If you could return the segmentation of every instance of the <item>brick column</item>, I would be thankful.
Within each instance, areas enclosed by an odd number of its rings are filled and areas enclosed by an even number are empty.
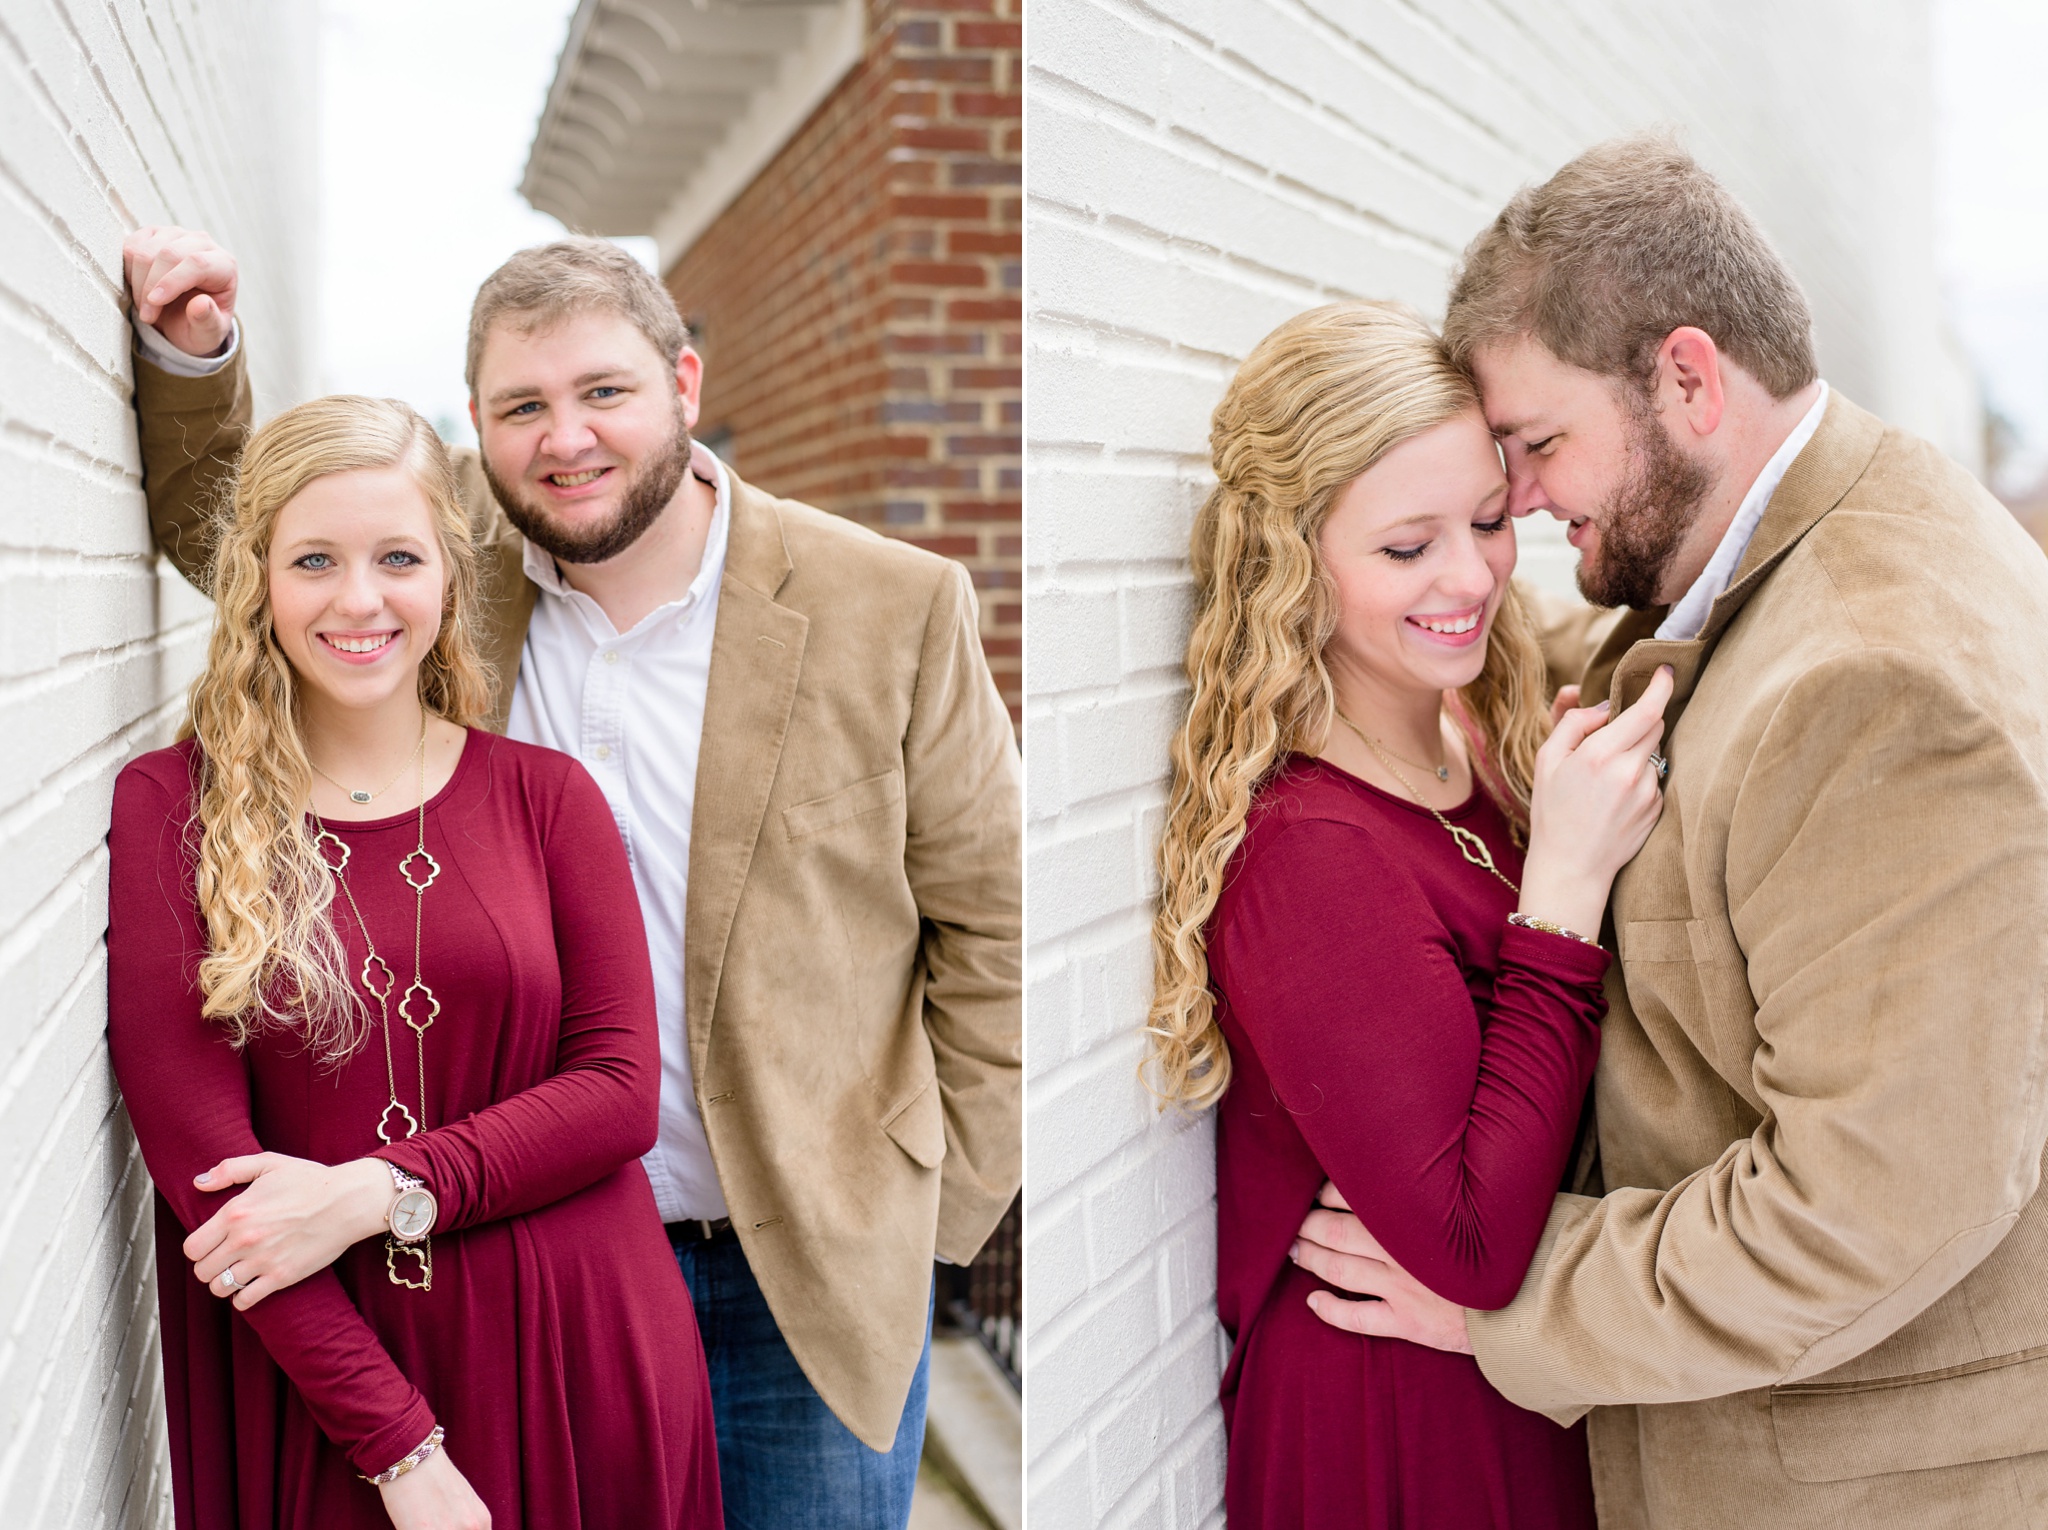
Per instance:
[[[983,648],[1014,717],[1021,703],[1021,74],[1019,0],[872,0],[865,56],[759,176],[672,267],[667,278],[708,362],[702,434],[725,447],[741,475],[766,490],[805,501],[963,562],[981,594]]]
[[[1015,717],[1021,692],[1021,28],[1017,0],[903,0],[894,6],[894,150],[888,172],[892,230],[888,331],[889,395],[883,410],[891,438],[884,517],[890,532],[968,564],[981,595],[984,649]]]

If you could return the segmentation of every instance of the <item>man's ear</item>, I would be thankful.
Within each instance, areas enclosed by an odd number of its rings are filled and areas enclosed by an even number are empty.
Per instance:
[[[1661,408],[1671,410],[1675,420],[1682,420],[1695,436],[1711,436],[1721,423],[1725,406],[1721,358],[1713,338],[1698,327],[1680,326],[1667,336],[1658,350],[1656,389]]]
[[[472,395],[468,403],[468,411],[473,427],[477,432],[480,439],[480,419],[476,397]]]
[[[686,344],[678,354],[675,371],[679,401],[686,431],[693,431],[700,416],[703,364],[701,356]]]

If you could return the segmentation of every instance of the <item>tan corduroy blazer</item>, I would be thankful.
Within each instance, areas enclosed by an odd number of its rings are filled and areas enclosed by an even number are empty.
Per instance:
[[[1976,481],[1932,448],[1834,395],[1818,432],[1792,466],[1697,642],[1654,641],[1662,611],[1625,614],[1590,661],[1584,700],[1633,701],[1659,664],[1675,666],[1666,804],[1659,826],[1614,886],[1609,936],[1619,949],[1596,1082],[1597,1198],[1561,1196],[1520,1295],[1508,1309],[1469,1318],[1479,1364],[1504,1395],[1565,1422],[1588,1411],[1602,1526],[1656,1528],[2048,1526],[2048,1204],[2039,1196],[2048,1104],[2048,560]]]
[[[979,1248],[1017,1191],[1021,1169],[1021,809],[1014,735],[978,645],[972,587],[960,566],[732,478],[730,538],[719,600],[692,827],[683,983],[695,1089],[722,1187],[750,1263],[803,1371],[838,1416],[873,1449],[889,1448],[923,1346],[934,1254],[965,1263]],[[240,360],[209,379],[176,379],[137,359],[137,390],[147,498],[157,542],[188,577],[204,583],[205,515],[249,428],[248,392]],[[523,575],[523,543],[490,494],[473,451],[457,454],[464,495],[482,532],[487,654],[501,679],[494,728],[502,730],[537,589]]]

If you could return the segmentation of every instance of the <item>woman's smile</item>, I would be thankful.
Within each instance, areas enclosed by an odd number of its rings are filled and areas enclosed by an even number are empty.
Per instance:
[[[1455,648],[1463,648],[1483,640],[1486,605],[1482,602],[1457,611],[1405,616],[1403,622],[1425,642]]]
[[[371,632],[348,632],[330,631],[319,633],[318,638],[327,649],[342,662],[361,665],[373,663],[393,650],[393,641],[400,636],[400,629],[385,629]]]

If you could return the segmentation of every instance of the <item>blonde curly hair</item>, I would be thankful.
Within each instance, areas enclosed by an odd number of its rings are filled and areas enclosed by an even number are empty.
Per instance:
[[[1161,1099],[1196,1111],[1216,1103],[1231,1079],[1228,1047],[1215,1019],[1206,952],[1206,929],[1257,792],[1290,752],[1318,753],[1334,721],[1334,691],[1321,653],[1335,630],[1338,603],[1318,547],[1321,529],[1339,492],[1398,444],[1479,405],[1475,389],[1424,321],[1400,305],[1355,300],[1310,310],[1277,327],[1246,358],[1214,413],[1210,440],[1217,483],[1197,516],[1190,546],[1197,607],[1184,666],[1191,687],[1186,716],[1172,743],[1173,779],[1159,850],[1160,894],[1153,924],[1154,978],[1147,1082]],[[1535,754],[1548,730],[1547,683],[1533,620],[1511,586],[1493,621],[1483,671],[1454,698],[1453,712],[1471,739],[1478,777],[1512,822],[1526,827]]]
[[[295,1030],[323,1063],[345,1059],[368,1035],[367,1010],[357,994],[329,913],[335,887],[306,822],[313,778],[300,726],[297,678],[276,638],[270,609],[268,556],[276,522],[285,505],[314,480],[349,470],[401,466],[416,480],[433,510],[436,533],[449,575],[441,629],[418,674],[419,697],[430,711],[466,727],[488,714],[493,682],[477,651],[474,634],[477,581],[475,540],[447,451],[423,419],[399,401],[338,394],[302,404],[273,418],[251,436],[215,525],[212,588],[217,608],[205,668],[191,686],[185,734],[200,743],[196,896],[208,933],[208,950],[198,969],[205,1016],[224,1021],[237,1048],[269,1029]]]

